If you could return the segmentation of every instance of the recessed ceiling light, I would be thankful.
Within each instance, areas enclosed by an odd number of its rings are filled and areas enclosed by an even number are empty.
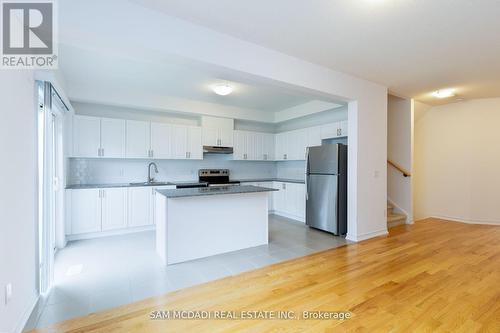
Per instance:
[[[438,90],[432,93],[432,94],[434,97],[442,99],[443,98],[447,98],[455,96],[455,90],[453,89],[441,89],[443,90]]]
[[[233,89],[229,84],[225,83],[223,84],[218,84],[212,87],[213,91],[217,94],[223,96],[230,95],[228,94],[232,93]]]

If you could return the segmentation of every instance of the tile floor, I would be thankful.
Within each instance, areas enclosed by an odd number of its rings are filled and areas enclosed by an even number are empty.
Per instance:
[[[55,264],[55,283],[50,293],[33,313],[26,328],[44,327],[53,323],[122,305],[150,297],[164,294],[168,292],[251,270],[275,263],[302,256],[326,249],[338,247],[347,243],[345,239],[309,228],[301,223],[277,216],[271,215],[269,220],[270,244],[165,267],[155,254],[155,232],[147,232],[89,240],[70,242],[67,247],[57,253]]]

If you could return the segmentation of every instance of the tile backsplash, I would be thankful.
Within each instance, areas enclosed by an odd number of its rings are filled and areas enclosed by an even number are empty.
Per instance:
[[[198,169],[207,168],[222,168],[229,169],[231,173],[231,178],[236,179],[267,178],[274,178],[277,174],[277,162],[263,161],[234,161],[230,155],[205,155],[203,160],[155,160],[159,173],[154,177],[160,181],[191,181],[198,178]],[[69,169],[67,183],[72,184],[120,183],[147,181],[147,168],[150,160],[120,159],[83,159],[75,158],[69,160]]]

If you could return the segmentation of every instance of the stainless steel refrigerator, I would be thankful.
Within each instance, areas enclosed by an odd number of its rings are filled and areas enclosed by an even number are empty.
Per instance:
[[[329,232],[338,235],[343,235],[347,233],[347,146],[342,144],[328,144],[320,146],[308,148],[306,158],[306,224],[311,227]]]

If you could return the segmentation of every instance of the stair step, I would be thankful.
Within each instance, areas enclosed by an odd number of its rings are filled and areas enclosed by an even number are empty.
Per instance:
[[[406,220],[406,216],[407,215],[391,213],[393,214],[388,214],[387,219],[387,224],[389,228],[399,225],[405,224]]]
[[[388,222],[392,222],[401,220],[405,220],[406,218],[406,216],[402,214],[397,214],[393,213],[393,214],[388,215],[387,220]]]

